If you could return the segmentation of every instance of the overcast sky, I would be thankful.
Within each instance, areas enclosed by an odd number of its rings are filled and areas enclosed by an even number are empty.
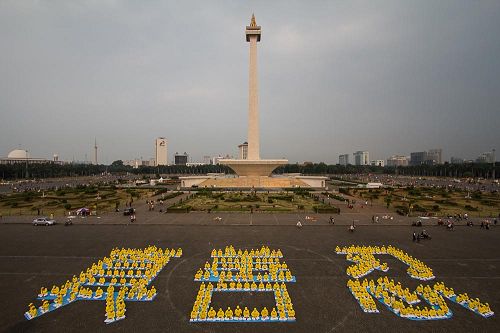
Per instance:
[[[116,159],[149,158],[154,156],[154,138],[161,135],[168,139],[169,161],[176,151],[189,153],[193,161],[201,161],[204,155],[237,154],[237,145],[246,140],[248,93],[248,48],[244,32],[253,11],[262,30],[262,39],[258,46],[260,104],[261,156],[265,158],[287,158],[292,162],[311,161],[337,163],[339,154],[368,149],[371,159],[385,159],[391,155],[442,147],[446,159],[452,156],[475,158],[479,153],[500,147],[500,1],[143,1],[46,1],[2,0],[0,6],[0,157],[19,147],[28,149],[31,157],[50,157],[56,152],[65,160],[90,160],[96,137],[102,162],[109,163]]]

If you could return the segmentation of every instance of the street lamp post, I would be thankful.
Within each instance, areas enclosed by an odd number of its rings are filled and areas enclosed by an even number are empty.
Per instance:
[[[98,200],[102,199],[101,198],[99,192],[97,194],[95,208],[95,213],[97,217],[98,214]]]
[[[25,175],[26,180],[29,176],[28,169],[28,150],[26,150],[26,156],[25,163],[26,161],[25,168],[26,166]]]
[[[495,168],[496,164],[495,153],[495,149],[492,149],[492,162],[493,166],[492,173],[492,179],[495,180]]]

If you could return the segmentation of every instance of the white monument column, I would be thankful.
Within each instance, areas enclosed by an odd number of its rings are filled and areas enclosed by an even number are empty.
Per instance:
[[[257,67],[257,42],[259,42],[261,38],[261,27],[256,25],[255,17],[252,13],[251,25],[246,27],[246,40],[250,43],[249,56],[249,101],[248,124],[248,160],[260,160],[259,128],[258,92]]]
[[[250,25],[246,27],[246,41],[250,43],[249,54],[249,75],[248,130],[248,141],[247,159],[223,159],[219,161],[221,164],[229,166],[240,177],[246,177],[250,176],[255,177],[270,177],[273,171],[281,165],[285,165],[289,162],[284,159],[260,159],[259,119],[258,96],[257,61],[257,44],[261,38],[261,27],[257,26],[254,15],[252,15]],[[244,187],[260,187],[262,184],[258,181],[255,183],[248,183]]]

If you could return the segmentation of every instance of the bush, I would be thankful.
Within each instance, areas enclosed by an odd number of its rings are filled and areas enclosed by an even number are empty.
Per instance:
[[[66,210],[70,210],[71,208],[71,204],[67,203],[64,205],[64,207]]]
[[[408,194],[414,196],[421,196],[421,192],[417,189],[412,189],[408,191]]]
[[[344,194],[349,195],[350,193],[348,188],[339,188],[339,193],[343,193]]]
[[[476,191],[474,192],[473,192],[471,196],[472,198],[473,199],[480,200],[482,199],[482,195],[480,191]]]
[[[237,197],[227,197],[229,198],[225,198],[224,201],[229,202],[238,202],[245,201],[244,199]]]
[[[183,194],[183,192],[174,192],[176,193],[172,193],[164,196],[164,200],[166,200],[171,199]]]
[[[297,188],[293,188],[288,190],[298,195],[309,195],[309,192],[314,190],[311,189]]]
[[[419,205],[415,204],[413,210],[419,212],[426,212],[426,209],[423,207]]]
[[[166,188],[161,188],[156,190],[154,194],[156,196],[161,194],[166,193],[168,192],[168,188],[164,187]]]
[[[313,207],[314,211],[317,213],[324,213],[322,214],[331,213],[336,214],[340,213],[340,209],[336,207],[332,206],[328,206],[324,205],[326,206],[317,206]]]
[[[346,199],[344,197],[334,194],[330,196],[332,197],[332,198],[338,201],[344,202]]]
[[[445,200],[444,204],[450,205],[453,206],[458,206],[458,203],[455,202],[450,200]]]
[[[440,206],[438,205],[433,205],[432,207],[432,211],[436,212],[440,211]]]
[[[473,207],[469,205],[465,205],[465,206],[464,208],[468,211],[478,211],[478,208],[477,207]]]
[[[245,199],[245,201],[256,202],[260,201],[260,198],[256,195],[247,195]]]
[[[182,207],[171,207],[167,208],[166,213],[189,213],[191,211],[192,207],[190,206],[186,206]]]
[[[292,195],[272,195],[274,196],[269,196],[269,199],[281,200],[286,201],[292,202],[294,198],[294,196]]]
[[[84,193],[87,194],[97,194],[98,190],[97,188],[93,187],[87,187],[89,188],[85,188]]]
[[[396,212],[400,215],[407,215],[409,212],[409,208],[406,206],[401,205],[394,207],[396,208]]]

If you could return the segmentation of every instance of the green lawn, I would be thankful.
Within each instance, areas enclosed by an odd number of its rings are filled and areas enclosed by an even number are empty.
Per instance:
[[[96,203],[98,213],[115,210],[116,204],[123,206],[126,201],[137,200],[145,196],[151,195],[153,191],[149,189],[119,189],[111,187],[81,187],[76,188],[42,192],[30,192],[16,193],[0,195],[0,213],[3,216],[16,215],[36,215],[40,209],[40,214],[45,215],[53,214],[59,216],[83,207],[87,207],[94,211],[96,208]]]
[[[317,201],[307,193],[301,194],[296,194],[291,192],[269,193],[254,193],[256,194],[233,192],[228,193],[220,192],[201,192],[194,195],[180,204],[174,206],[177,208],[189,208],[193,211],[205,211],[209,210],[216,211],[249,211],[280,212],[314,211],[316,207],[328,207],[320,201]]]
[[[457,190],[449,190],[438,188],[405,188],[389,190],[382,189],[378,190],[358,189],[355,190],[351,189],[350,193],[364,200],[371,200],[375,203],[386,205],[389,200],[389,208],[404,213],[411,209],[411,215],[434,214],[432,215],[442,216],[468,213],[469,216],[484,217],[496,217],[500,212],[500,194],[496,193],[474,192],[469,192]]]

